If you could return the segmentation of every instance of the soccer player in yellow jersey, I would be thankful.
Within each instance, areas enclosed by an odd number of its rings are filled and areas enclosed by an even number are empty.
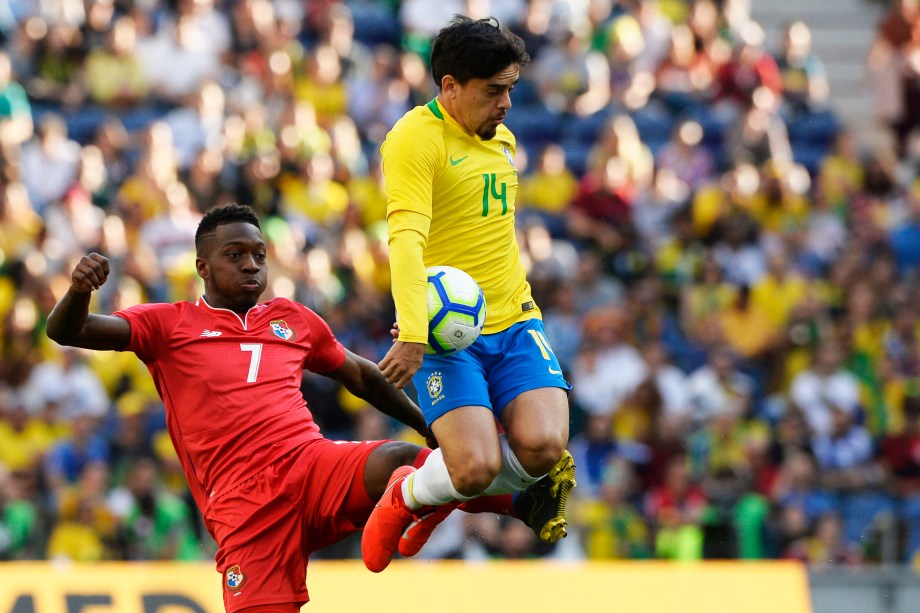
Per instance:
[[[515,138],[502,123],[511,106],[510,93],[529,58],[522,40],[491,19],[474,20],[459,15],[433,39],[431,73],[440,90],[436,99],[407,113],[389,133],[381,149],[386,186],[392,289],[398,320],[398,338],[379,365],[387,380],[401,388],[413,379],[427,423],[440,445],[419,470],[406,466],[394,472],[387,489],[368,521],[362,540],[362,554],[367,568],[379,573],[398,551],[405,556],[416,554],[437,524],[454,508],[475,508],[481,494],[507,498],[507,509],[495,509],[523,519],[545,543],[566,536],[565,501],[574,484],[574,463],[566,448],[569,426],[567,392],[570,388],[544,333],[540,310],[534,302],[516,242],[514,220],[518,176],[514,164]],[[426,266],[448,265],[467,271],[483,288],[488,312],[483,333],[468,349],[448,356],[425,355],[428,334]]]

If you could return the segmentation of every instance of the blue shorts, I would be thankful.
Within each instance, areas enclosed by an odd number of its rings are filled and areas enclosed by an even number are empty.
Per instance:
[[[564,378],[558,361],[546,339],[542,319],[531,319],[515,324],[502,332],[481,336],[467,349],[448,356],[425,355],[422,366],[412,379],[418,394],[418,402],[429,426],[437,419],[451,410],[466,406],[483,406],[490,409],[498,420],[507,404],[523,392],[544,387],[554,387],[570,390],[571,386]]]

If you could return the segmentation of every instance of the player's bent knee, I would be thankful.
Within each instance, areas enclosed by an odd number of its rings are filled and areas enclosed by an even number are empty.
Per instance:
[[[565,445],[562,441],[557,444],[547,444],[541,447],[534,449],[528,449],[516,454],[521,465],[528,474],[534,476],[544,475],[550,471],[556,464],[562,456],[565,449]]]
[[[450,471],[450,476],[452,484],[457,491],[464,496],[475,496],[481,493],[490,485],[497,475],[500,469],[500,465],[490,466],[492,465],[481,464],[483,465],[468,465],[454,471]]]

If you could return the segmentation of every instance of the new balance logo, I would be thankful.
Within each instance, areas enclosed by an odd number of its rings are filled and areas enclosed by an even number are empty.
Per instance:
[[[200,337],[218,337],[222,335],[222,332],[218,331],[213,331],[206,329],[201,333]]]

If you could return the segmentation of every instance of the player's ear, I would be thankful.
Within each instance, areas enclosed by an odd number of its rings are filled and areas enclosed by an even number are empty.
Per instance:
[[[455,92],[459,84],[453,76],[449,74],[442,76],[441,83],[441,92],[448,95],[453,95]]]
[[[196,269],[198,276],[204,280],[208,280],[210,275],[209,266],[209,262],[205,258],[201,257],[196,257]]]

